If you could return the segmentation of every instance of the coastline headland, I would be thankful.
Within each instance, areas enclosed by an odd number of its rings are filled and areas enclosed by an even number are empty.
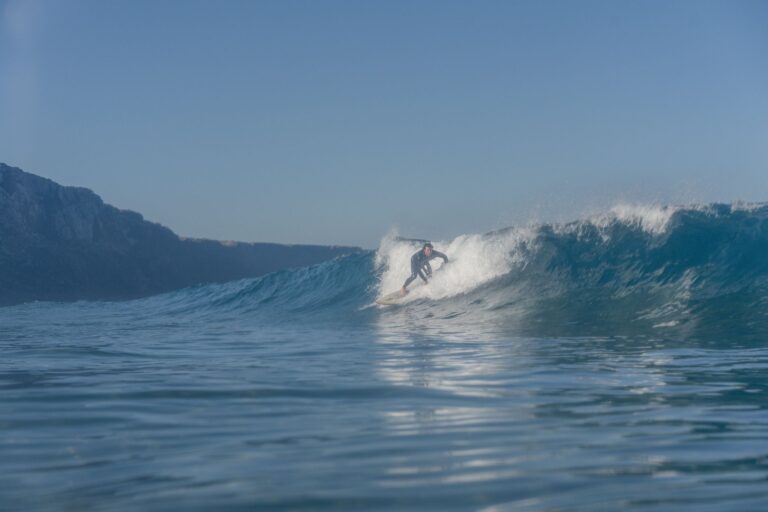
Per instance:
[[[222,282],[258,276],[287,268],[310,265],[361,250],[354,247],[231,242],[180,237],[167,227],[145,220],[141,214],[111,206],[89,189],[59,185],[53,181],[0,163],[0,306],[33,301],[117,300],[148,296],[202,283]]]

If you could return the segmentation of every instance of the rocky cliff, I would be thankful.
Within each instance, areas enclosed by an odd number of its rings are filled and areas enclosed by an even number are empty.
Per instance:
[[[138,213],[118,209],[103,202],[100,197],[88,189],[61,186],[52,181],[0,163],[0,306],[35,300],[53,300],[57,301],[136,298],[205,282],[218,282],[260,275],[285,268],[313,264],[360,249],[348,247],[268,244],[264,243],[224,243],[216,241],[181,239],[168,228],[147,221]]]

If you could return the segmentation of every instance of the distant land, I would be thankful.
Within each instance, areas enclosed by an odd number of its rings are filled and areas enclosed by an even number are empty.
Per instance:
[[[139,213],[119,209],[104,203],[98,195],[86,188],[62,186],[52,181],[0,163],[0,306],[33,301],[117,300],[142,297],[202,283],[220,282],[258,276],[286,268],[310,265],[362,250],[354,247],[225,242],[202,239],[184,239],[160,224],[147,221]]]

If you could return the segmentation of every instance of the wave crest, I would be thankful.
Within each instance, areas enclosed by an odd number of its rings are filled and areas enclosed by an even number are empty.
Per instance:
[[[401,307],[372,307],[375,296],[399,289],[409,272],[410,256],[421,247],[419,243],[406,241],[391,233],[384,237],[377,251],[341,257],[319,265],[274,273],[260,278],[192,288],[143,301],[153,309],[175,314],[250,316],[260,322],[297,322],[321,320],[336,323],[369,323],[406,328],[416,320],[436,325],[483,326],[505,334],[582,335],[633,333],[686,335],[693,333],[768,332],[768,205],[714,204],[689,207],[623,206],[575,222],[514,227],[483,234],[469,234],[433,243],[450,257],[451,263],[441,270],[441,260],[434,260],[435,276],[428,286],[416,285]]]

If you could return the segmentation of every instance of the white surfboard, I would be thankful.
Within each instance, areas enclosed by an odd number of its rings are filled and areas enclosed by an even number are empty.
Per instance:
[[[399,303],[406,297],[401,295],[399,290],[383,296],[374,301],[378,304],[383,305],[394,305]]]

